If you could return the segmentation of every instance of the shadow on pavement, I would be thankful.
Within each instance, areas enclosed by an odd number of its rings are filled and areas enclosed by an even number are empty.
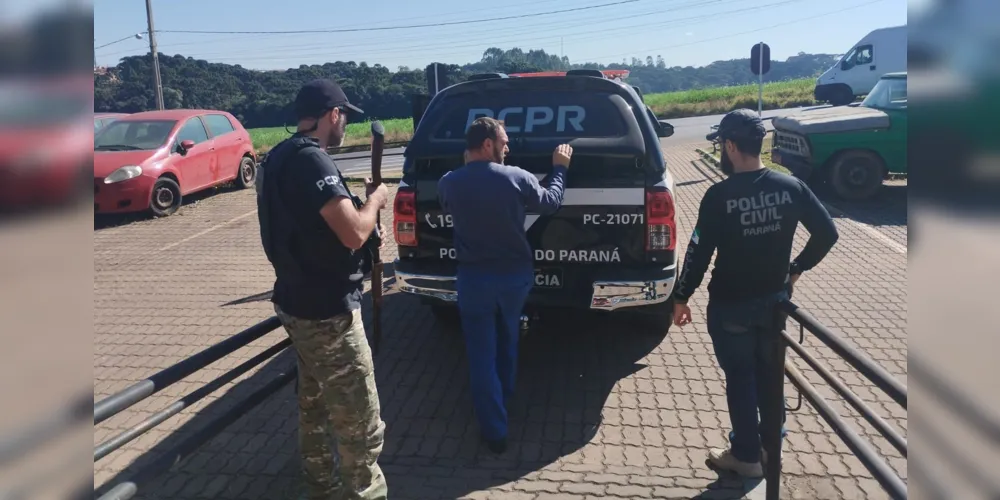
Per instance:
[[[130,224],[142,221],[151,221],[157,219],[148,208],[140,212],[136,212],[119,214],[94,214],[94,230],[100,230],[112,228]],[[183,196],[181,206],[178,211],[184,210],[185,208],[218,194],[239,189],[234,186],[226,185],[216,187]],[[177,216],[176,212],[173,216]]]
[[[821,199],[843,211],[847,218],[874,226],[906,226],[908,222],[907,197],[907,185],[905,181],[890,181],[883,185],[879,193],[871,199],[862,201],[849,201],[840,199],[829,193],[829,189],[823,189],[816,193]],[[844,217],[845,215],[837,214],[830,214],[836,217]]]
[[[413,297],[387,295],[387,306],[409,311],[405,316],[385,322],[384,352],[376,358],[376,369],[388,434],[382,460],[393,497],[419,499],[454,498],[514,481],[584,447],[596,434],[605,402],[619,380],[646,368],[639,362],[662,342],[666,333],[643,332],[610,316],[579,313],[545,315],[521,342],[517,390],[509,406],[509,448],[502,456],[493,455],[481,443],[468,389],[464,345],[460,331],[435,324],[430,312]]]
[[[605,315],[578,314],[544,318],[522,342],[517,392],[510,406],[510,446],[504,455],[496,456],[480,445],[479,430],[472,412],[462,334],[438,325],[428,309],[412,296],[393,294],[384,297],[382,351],[374,358],[383,419],[386,423],[386,440],[380,461],[388,479],[391,497],[420,499],[453,498],[513,481],[580,449],[591,440],[600,425],[603,406],[618,381],[645,368],[640,361],[664,340],[666,333],[636,332],[634,327]],[[165,474],[144,487],[135,498],[226,498],[267,499],[294,498],[298,488],[297,406],[292,384],[287,385]],[[203,407],[185,423],[136,458],[131,467],[105,483],[98,496],[170,448],[294,364],[294,353],[286,351]],[[371,303],[366,299],[363,310],[367,327],[371,335]]]
[[[767,486],[763,479],[742,479],[736,476],[720,473],[720,478],[708,485],[703,492],[692,498],[692,500],[741,500],[748,497],[746,496],[754,490],[762,494],[752,497],[764,499],[763,489]]]

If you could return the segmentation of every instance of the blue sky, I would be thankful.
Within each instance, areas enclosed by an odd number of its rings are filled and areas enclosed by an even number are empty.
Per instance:
[[[770,44],[773,59],[782,60],[799,52],[843,54],[863,35],[876,28],[907,24],[907,0],[845,0],[841,3],[822,0],[513,0],[483,3],[458,0],[384,0],[379,4],[370,1],[296,0],[153,0],[154,19],[160,53],[183,55],[257,69],[275,69],[343,60],[382,64],[394,70],[400,65],[418,69],[433,61],[464,63],[478,60],[487,47],[537,49],[568,56],[572,62],[619,62],[624,58],[662,55],[668,66],[700,66],[719,60],[748,57],[751,45],[760,41]],[[95,47],[147,30],[143,0],[98,0],[94,3]],[[172,33],[168,30],[229,31],[271,31],[367,28],[487,19],[625,2],[629,3],[564,13],[459,25],[345,33],[280,34],[200,34]],[[148,53],[148,40],[129,39],[97,50],[98,65],[115,65],[121,57]]]

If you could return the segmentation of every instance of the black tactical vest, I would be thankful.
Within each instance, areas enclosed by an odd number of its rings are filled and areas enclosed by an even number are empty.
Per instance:
[[[357,251],[344,246],[329,227],[311,228],[290,210],[288,205],[282,198],[279,180],[290,159],[306,148],[318,147],[312,138],[301,136],[294,136],[280,143],[270,151],[258,171],[256,181],[258,216],[262,244],[268,259],[274,267],[278,280],[292,287],[307,285],[314,286],[321,279],[332,288],[348,292],[359,284],[370,267],[370,250],[365,247]],[[358,207],[360,200],[356,196],[351,198]]]

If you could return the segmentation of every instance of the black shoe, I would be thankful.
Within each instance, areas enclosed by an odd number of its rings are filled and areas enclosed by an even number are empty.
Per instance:
[[[507,440],[508,439],[504,438],[499,440],[491,440],[483,439],[486,443],[489,450],[494,453],[499,455],[504,453],[507,449]]]

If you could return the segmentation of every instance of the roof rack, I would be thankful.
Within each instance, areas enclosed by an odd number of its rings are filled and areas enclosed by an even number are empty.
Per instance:
[[[499,79],[504,79],[509,78],[509,75],[502,73],[497,72],[495,73],[488,73],[476,74],[472,75],[467,79],[470,81],[484,80]]]

